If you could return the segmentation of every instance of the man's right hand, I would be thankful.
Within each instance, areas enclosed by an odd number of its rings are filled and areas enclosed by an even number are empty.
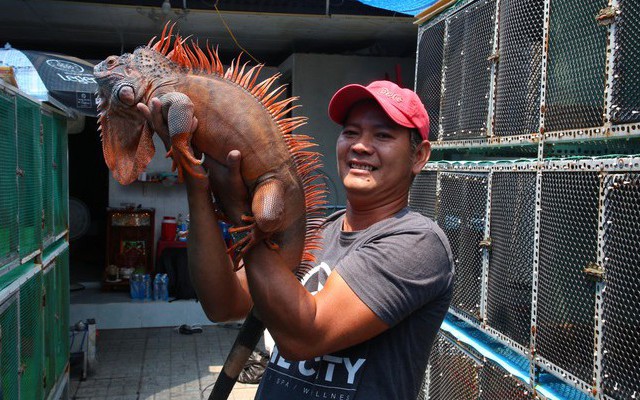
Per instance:
[[[164,143],[167,152],[171,147],[171,142],[168,125],[162,110],[162,103],[159,98],[155,97],[149,101],[148,105],[143,103],[138,103],[137,108],[143,115],[152,129]],[[198,121],[196,117],[194,116],[191,123],[190,132],[192,133],[197,129]]]

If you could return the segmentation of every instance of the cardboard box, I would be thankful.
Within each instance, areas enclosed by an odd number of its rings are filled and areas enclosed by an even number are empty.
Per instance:
[[[1,79],[7,83],[16,87],[18,86],[16,81],[13,67],[9,66],[0,66],[0,79]]]

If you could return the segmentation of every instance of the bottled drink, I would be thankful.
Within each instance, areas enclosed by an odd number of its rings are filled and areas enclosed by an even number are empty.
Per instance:
[[[153,298],[155,301],[162,300],[162,287],[161,274],[157,273],[155,276],[153,284]]]
[[[163,273],[161,277],[161,300],[166,301],[170,300],[169,299],[168,288],[169,282],[167,273]]]
[[[188,230],[187,223],[183,217],[182,214],[178,214],[176,233],[176,240],[179,241],[185,241],[187,240]]]
[[[151,279],[149,274],[144,274],[142,278],[142,299],[145,300],[151,300],[152,284]]]
[[[142,280],[143,278],[141,274],[137,273],[131,276],[130,281],[130,295],[133,300],[139,300],[144,298],[142,287]]]

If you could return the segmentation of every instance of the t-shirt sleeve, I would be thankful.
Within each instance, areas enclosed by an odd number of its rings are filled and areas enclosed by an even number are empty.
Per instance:
[[[417,309],[435,299],[447,291],[452,283],[453,273],[450,259],[444,244],[432,229],[426,228],[393,233],[376,237],[342,259],[335,269],[355,293],[378,317],[391,326],[396,324]]]

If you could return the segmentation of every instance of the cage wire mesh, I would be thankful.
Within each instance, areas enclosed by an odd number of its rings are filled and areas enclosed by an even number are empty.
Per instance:
[[[410,191],[409,204],[412,210],[416,211],[429,218],[435,220],[436,209],[436,197],[437,171],[421,171],[415,178]]]
[[[19,183],[18,181],[19,199],[19,256],[24,257],[39,249],[42,235],[42,201],[41,168],[40,119],[40,110],[38,105],[21,97],[16,97],[17,115],[18,153]]]
[[[58,116],[54,116],[54,149],[53,153],[54,157],[54,185],[53,189],[54,203],[54,230],[55,234],[61,234],[68,226],[68,172],[67,141],[68,141],[66,120]]]
[[[53,119],[51,115],[42,114],[41,117],[43,132],[42,163],[42,196],[44,214],[43,237],[45,240],[52,237],[54,232],[53,225],[53,209],[54,205],[53,192],[53,146],[54,132]]]
[[[494,135],[499,136],[524,135],[539,131],[540,115],[540,97],[544,0],[501,0],[499,6],[499,61],[497,66],[496,102],[495,106]]]
[[[47,395],[54,386],[56,379],[56,359],[55,348],[57,339],[56,302],[56,279],[55,264],[50,264],[43,274],[45,302],[44,311],[44,365],[45,382],[44,387],[44,394]]]
[[[446,400],[477,399],[479,395],[479,383],[478,370],[479,366],[476,361],[467,355],[440,334],[439,334],[433,346],[430,357],[429,368],[429,378],[426,399],[433,400]]]
[[[18,223],[17,219],[18,211],[18,190],[16,173],[17,163],[16,138],[16,122],[15,97],[0,93],[0,165],[3,165],[0,169],[0,266],[18,256]]]
[[[628,399],[640,396],[640,319],[640,266],[638,259],[640,252],[640,173],[635,173],[608,175],[604,183],[606,190],[604,202],[604,267],[606,275],[606,288],[603,295],[603,308],[604,334],[602,346],[603,362],[603,387],[604,393],[614,399]]]
[[[19,369],[20,365],[19,361],[18,334],[18,302],[14,298],[7,300],[9,304],[0,315],[0,324],[2,331],[2,339],[0,342],[0,354],[1,388],[2,398],[7,399],[18,399],[19,389]]]
[[[544,370],[540,369],[538,374],[540,382],[543,383],[545,388],[553,394],[553,399],[572,400],[592,400],[594,397],[581,391],[580,390],[561,381],[556,378],[554,378]],[[546,399],[546,396],[541,398]]]
[[[530,344],[532,287],[534,248],[536,184],[536,172],[494,172],[492,178],[490,224],[491,247],[488,276],[487,305],[487,324],[527,349]]]
[[[631,0],[620,0],[620,14],[617,19],[616,42],[616,49],[614,63],[614,77],[612,91],[611,120],[615,123],[631,123],[640,121],[640,2]]]
[[[22,371],[20,377],[20,399],[41,399],[43,395],[43,364],[44,360],[43,347],[43,319],[42,296],[42,273],[40,271],[20,287],[20,370]]]
[[[595,296],[595,282],[589,279],[583,271],[589,264],[597,261],[599,177],[596,171],[564,172],[542,172],[538,280],[537,313],[536,322],[536,350],[539,355],[585,382],[591,382],[593,371]]]
[[[606,54],[608,28],[597,23],[595,17],[601,9],[607,6],[607,0],[552,0],[550,8],[550,16],[545,125],[546,132],[597,127],[603,126]]]
[[[485,359],[482,367],[479,373],[480,388],[478,400],[521,400],[534,399],[533,391],[522,381],[507,372],[499,365],[489,359]]]
[[[438,209],[437,222],[446,234],[451,246],[455,265],[456,277],[451,307],[460,312],[476,320],[480,320],[480,310],[482,263],[483,253],[479,244],[484,238],[487,197],[487,173],[462,173],[440,172],[438,176],[440,180],[440,192],[438,198]]]
[[[446,44],[444,51],[444,84],[441,111],[441,128],[443,140],[453,140],[486,137],[488,133],[487,126],[487,119],[490,90],[491,63],[488,59],[493,50],[494,28],[496,5],[495,0],[490,1],[484,0],[472,4],[451,16],[448,20]]]
[[[69,335],[70,318],[69,315],[70,291],[69,266],[69,249],[67,248],[59,254],[56,260],[56,280],[57,288],[56,292],[57,296],[56,315],[56,328],[58,332],[55,348],[56,353],[55,357],[56,361],[56,380],[64,374],[69,357],[70,350]]]
[[[442,78],[442,68],[444,44],[445,21],[444,20],[427,28],[420,28],[421,32],[418,47],[418,57],[416,77],[416,92],[424,104],[429,116],[430,125],[429,134],[429,140],[434,141],[438,140],[440,109]]]

